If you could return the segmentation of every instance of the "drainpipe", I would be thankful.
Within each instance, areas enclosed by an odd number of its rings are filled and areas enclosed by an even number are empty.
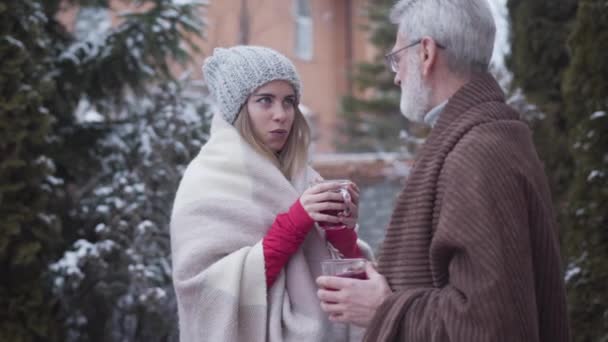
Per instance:
[[[250,23],[250,16],[248,8],[248,0],[241,0],[241,11],[239,21],[240,28],[239,33],[239,44],[244,45],[249,45]]]
[[[353,91],[353,81],[351,75],[353,71],[353,25],[352,0],[344,0],[345,26],[345,37],[346,43],[345,50],[346,54],[345,58],[346,62],[347,89],[348,95],[352,95]]]

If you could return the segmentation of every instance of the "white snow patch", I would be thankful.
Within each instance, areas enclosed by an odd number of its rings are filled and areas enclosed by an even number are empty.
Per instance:
[[[51,185],[57,186],[65,184],[63,179],[52,176],[47,176],[46,179]]]
[[[55,215],[51,215],[44,213],[39,213],[38,212],[37,217],[46,224],[49,225],[53,223],[55,221],[56,217]]]
[[[581,268],[577,266],[570,266],[566,271],[565,277],[565,281],[567,282],[573,277],[581,273]]]
[[[106,205],[98,205],[96,209],[97,212],[102,214],[106,214],[110,212],[110,207]]]
[[[208,4],[208,1],[206,0],[172,0],[173,4],[178,6],[191,5],[197,5]]]
[[[141,234],[145,233],[148,229],[153,228],[155,227],[154,223],[148,220],[145,220],[138,224],[137,229],[140,234]]]
[[[598,112],[594,112],[590,117],[590,120],[592,120],[606,116],[606,112],[604,111],[596,111]]]
[[[23,50],[25,49],[25,47],[22,42],[10,36],[9,36],[2,37],[11,44]]]
[[[80,239],[74,243],[74,250],[65,252],[63,257],[55,263],[51,264],[50,269],[56,272],[60,272],[67,275],[72,275],[83,279],[84,275],[80,268],[80,261],[89,256],[93,256],[95,257],[99,255],[98,251],[95,245],[84,239]]]
[[[143,183],[137,183],[139,184],[135,184],[134,187],[135,190],[140,193],[143,193],[145,189],[145,184]]]
[[[52,172],[55,172],[56,169],[54,161],[48,157],[43,155],[41,155],[35,160],[35,164],[38,165],[46,167],[46,168]]]
[[[82,41],[88,40],[95,45],[102,45],[100,43],[104,41],[112,25],[110,12],[107,8],[99,7],[82,7],[77,14],[74,31],[77,38]]]
[[[108,196],[109,195],[113,192],[113,188],[108,186],[102,186],[104,187],[100,187],[94,190],[94,194],[98,197]]]
[[[120,198],[114,198],[113,200],[115,208],[120,209],[124,207],[126,203],[125,202],[125,201]]]
[[[592,170],[589,174],[587,180],[588,182],[594,180],[595,178],[604,177],[605,173],[602,171],[596,170]]]
[[[92,105],[86,98],[81,98],[79,102],[75,111],[75,115],[79,123],[86,123],[103,122],[105,119]]]
[[[106,224],[102,223],[98,223],[95,228],[95,232],[98,234],[102,233],[107,230],[107,228]]]
[[[505,57],[509,54],[511,49],[509,41],[509,25],[508,14],[506,4],[506,0],[490,0],[489,3],[496,25],[496,30],[494,46],[491,62],[500,69],[505,69]]]

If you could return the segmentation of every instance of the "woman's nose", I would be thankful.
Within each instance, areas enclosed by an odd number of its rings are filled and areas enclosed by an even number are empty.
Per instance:
[[[286,109],[282,107],[284,106],[278,105],[277,104],[273,110],[273,120],[277,121],[281,121],[285,120],[286,116]]]

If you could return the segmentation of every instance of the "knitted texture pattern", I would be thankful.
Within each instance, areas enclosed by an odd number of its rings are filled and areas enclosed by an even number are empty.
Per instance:
[[[474,79],[452,96],[421,150],[405,186],[398,198],[378,259],[378,271],[386,277],[394,293],[376,312],[373,320],[368,327],[365,341],[382,342],[397,341],[420,342],[476,342],[487,341],[568,342],[569,338],[565,287],[560,257],[558,236],[547,182],[542,165],[535,152],[529,128],[506,103],[501,88],[489,74]]]
[[[233,124],[237,117],[239,110],[253,92],[258,88],[271,81],[282,80],[289,82],[294,88],[298,102],[301,97],[301,84],[300,79],[292,62],[287,58],[273,49],[257,46],[236,46],[229,48],[215,48],[213,54],[205,60],[203,67],[203,74],[211,94],[222,115],[227,122]]]

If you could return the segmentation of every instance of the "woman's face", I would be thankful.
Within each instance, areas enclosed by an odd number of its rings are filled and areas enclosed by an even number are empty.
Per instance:
[[[268,83],[255,90],[247,101],[247,108],[253,127],[254,132],[265,145],[274,152],[279,152],[283,149],[293,125],[295,114],[296,97],[295,92],[291,84],[285,81],[277,80]]]

